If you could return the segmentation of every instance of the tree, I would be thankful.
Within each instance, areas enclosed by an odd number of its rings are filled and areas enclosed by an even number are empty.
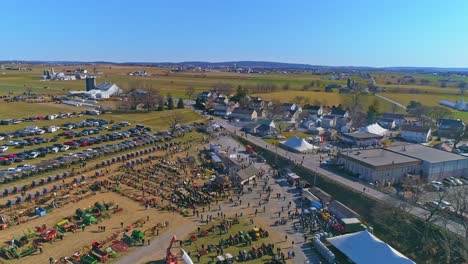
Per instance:
[[[195,88],[192,86],[190,86],[186,88],[185,91],[185,95],[190,99],[192,98],[195,93]]]
[[[217,92],[228,96],[232,94],[233,87],[232,84],[228,83],[218,82],[213,85],[213,89],[217,91]]]
[[[464,95],[466,89],[468,88],[466,82],[464,81],[460,81],[457,85],[457,86],[460,90],[460,94],[463,95]]]
[[[236,93],[231,99],[235,101],[240,101],[240,100],[248,95],[248,89],[246,87],[242,87],[240,84],[237,88]]]
[[[362,126],[365,122],[366,115],[363,113],[362,109],[365,104],[366,104],[367,100],[367,94],[365,93],[363,88],[358,86],[359,85],[353,85],[357,88],[355,88],[348,94],[347,95],[346,100],[345,102],[348,108],[349,108],[350,116],[353,122],[353,125],[357,127]]]
[[[442,88],[446,88],[447,86],[447,81],[442,80],[441,82],[440,80],[440,87]]]
[[[167,115],[166,120],[171,132],[171,135],[173,135],[176,133],[177,129],[183,121],[184,119],[182,114],[176,111],[169,112],[171,113]]]
[[[161,96],[158,102],[158,106],[157,111],[164,111],[164,98],[162,97]]]
[[[411,109],[422,106],[423,105],[419,102],[412,100],[411,100],[409,104],[407,106],[407,112],[411,112]]]
[[[377,122],[380,116],[379,108],[378,105],[378,101],[374,101],[374,104],[373,104],[368,107],[367,116],[367,123],[369,124],[373,124]]]
[[[275,99],[271,101],[271,106],[268,107],[267,112],[267,117],[272,120],[279,116],[283,113],[283,110],[282,105],[280,101],[276,99]]]
[[[179,98],[177,105],[178,110],[179,109],[183,109],[184,107],[184,102],[182,98]]]
[[[205,105],[203,104],[205,103],[202,99],[198,98],[197,98],[195,103],[195,107],[199,109],[204,109]]]
[[[33,89],[31,85],[27,85],[25,89],[26,89],[27,94],[30,96],[32,93]]]
[[[287,83],[283,85],[282,88],[284,91],[290,90],[289,89],[290,87],[288,83]]]
[[[305,103],[305,99],[307,99],[303,96],[296,96],[294,99],[294,103],[301,105],[304,101]]]
[[[167,102],[167,109],[169,110],[173,110],[174,108],[174,102],[172,96],[169,96]]]

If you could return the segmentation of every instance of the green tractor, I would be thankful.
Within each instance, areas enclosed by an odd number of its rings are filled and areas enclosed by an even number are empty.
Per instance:
[[[135,230],[132,231],[132,236],[131,234],[132,239],[136,240],[137,241],[142,241],[144,238],[144,232],[135,229]]]
[[[21,257],[20,256],[17,251],[17,247],[16,246],[12,246],[14,247],[4,248],[0,249],[0,252],[3,258],[8,259],[6,260],[13,259]]]

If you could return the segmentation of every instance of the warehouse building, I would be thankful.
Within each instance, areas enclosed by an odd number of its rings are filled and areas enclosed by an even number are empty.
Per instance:
[[[390,147],[387,150],[409,157],[411,157],[422,161],[421,169],[423,178],[427,180],[427,181],[440,180],[447,177],[458,177],[464,175],[464,172],[468,171],[468,158],[457,154],[417,144],[407,144],[409,145]]]
[[[363,180],[370,182],[375,182],[382,183],[386,182],[395,183],[399,182],[404,175],[409,174],[419,174],[421,166],[421,161],[417,159],[398,154],[384,149],[367,149],[369,150],[342,152],[338,154],[338,164],[342,164],[345,170],[354,174]]]
[[[372,149],[357,151],[352,151],[342,152],[337,155],[338,163],[347,171],[354,174],[363,180],[370,182],[375,182],[379,184],[388,183],[394,184],[400,182],[402,178],[408,175],[419,175],[426,181],[440,180],[447,177],[455,177],[462,176],[464,170],[468,170],[468,158],[460,155],[416,144],[409,144],[407,145],[398,146],[379,149]]]

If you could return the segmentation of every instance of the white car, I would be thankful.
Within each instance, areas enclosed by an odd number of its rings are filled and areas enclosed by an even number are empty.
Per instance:
[[[63,145],[60,149],[60,151],[64,152],[62,151],[67,151],[70,147],[68,145]]]
[[[456,184],[460,186],[461,185],[463,185],[463,182],[462,182],[458,179],[454,177],[450,177],[450,179],[456,183]]]
[[[12,141],[8,141],[10,142],[7,142],[3,145],[8,146],[15,146],[19,143]]]
[[[0,152],[4,152],[8,150],[8,146],[0,146]]]
[[[0,136],[0,140],[4,140],[6,138],[4,136]]]
[[[52,153],[56,153],[59,152],[59,148],[57,147],[53,147],[48,150]]]
[[[31,152],[28,157],[29,159],[33,159],[37,158],[37,157],[39,154],[39,152],[33,151],[35,152]]]

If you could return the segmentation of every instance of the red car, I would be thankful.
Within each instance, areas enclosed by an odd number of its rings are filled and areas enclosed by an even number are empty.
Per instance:
[[[68,141],[64,143],[64,145],[73,146],[73,145],[77,145],[78,144],[74,141]]]

